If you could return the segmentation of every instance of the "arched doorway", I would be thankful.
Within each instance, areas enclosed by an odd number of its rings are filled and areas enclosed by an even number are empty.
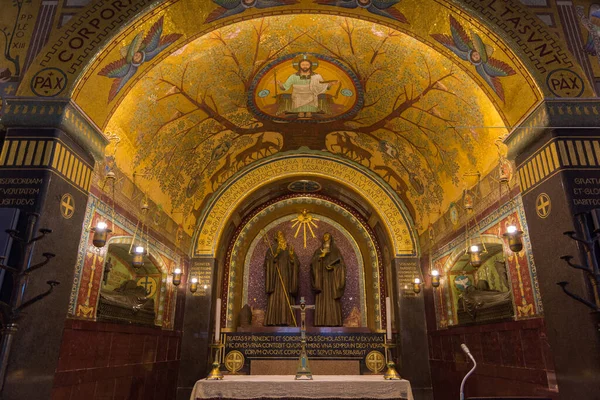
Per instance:
[[[554,91],[550,83],[556,71],[569,70],[575,80],[583,73],[545,28],[513,14],[529,15],[512,2],[510,11],[466,1],[462,9],[447,1],[405,1],[388,9],[348,8],[302,0],[275,7],[240,9],[230,13],[213,2],[188,0],[149,6],[144,1],[92,6],[71,22],[30,68],[16,98],[8,101],[3,122],[16,125],[41,126],[52,123],[70,132],[74,142],[99,158],[93,175],[83,179],[64,159],[64,151],[48,149],[48,160],[62,175],[99,192],[109,173],[117,173],[118,210],[130,222],[140,218],[138,202],[143,195],[150,197],[155,238],[177,249],[172,268],[185,253],[185,277],[202,272],[203,280],[197,295],[187,297],[185,326],[204,340],[185,349],[208,361],[206,334],[213,329],[216,297],[228,301],[231,284],[226,249],[236,247],[234,235],[252,211],[294,192],[281,182],[321,180],[326,196],[354,209],[383,250],[385,289],[366,291],[359,324],[377,332],[383,329],[382,296],[393,291],[396,329],[416,338],[425,331],[421,302],[401,289],[412,276],[420,274],[417,260],[429,228],[461,196],[463,176],[471,174],[491,175],[504,153],[495,146]],[[298,105],[301,94],[291,86],[303,64],[320,78],[309,103]],[[90,287],[93,296],[101,277],[78,264],[75,287]],[[232,292],[232,302],[223,302],[226,329],[231,305],[231,325],[250,291]],[[2,163],[15,164],[27,158],[19,138],[3,150]],[[256,259],[249,249],[258,247],[256,233],[243,249],[243,265]],[[288,210],[284,220],[263,221],[263,229],[278,227],[293,214]],[[581,91],[561,95],[574,97],[593,93],[581,77]],[[518,130],[513,137],[527,144],[532,130]],[[363,285],[375,276],[363,258]],[[344,227],[337,230],[345,238],[363,234]],[[339,216],[320,215],[332,228]],[[35,95],[37,101],[26,107],[24,97]],[[413,317],[416,322],[412,329],[401,323]],[[40,90],[47,81],[54,83],[51,91]],[[414,358],[405,345],[402,359]],[[205,369],[203,364],[193,371],[200,376]],[[514,32],[529,32],[529,41]],[[371,252],[356,246],[354,254]],[[427,348],[422,339],[414,348]],[[415,364],[428,364],[424,355]],[[106,34],[122,22],[121,30]],[[103,203],[115,205],[104,195]],[[21,115],[33,117],[23,123]],[[547,39],[538,45],[539,35]]]

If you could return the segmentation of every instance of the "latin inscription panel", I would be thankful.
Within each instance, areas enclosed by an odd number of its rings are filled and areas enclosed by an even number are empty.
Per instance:
[[[374,350],[384,353],[384,334],[380,333],[307,333],[307,353],[309,358],[338,359],[358,359],[363,360],[368,353]],[[262,359],[266,358],[283,359],[295,359],[299,357],[301,346],[299,333],[237,333],[226,333],[225,346],[225,353],[236,350],[242,353],[246,359]]]

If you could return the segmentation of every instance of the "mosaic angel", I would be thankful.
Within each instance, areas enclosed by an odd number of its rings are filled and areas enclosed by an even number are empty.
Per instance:
[[[400,0],[316,0],[316,3],[320,4],[353,9],[359,7],[365,9],[369,12],[377,15],[393,19],[403,23],[408,23],[408,21],[404,15],[404,14],[392,7],[393,6],[400,2]]]
[[[214,0],[212,1],[220,7],[211,12],[205,22],[208,23],[237,14],[241,13],[247,10],[247,9],[255,7],[260,9],[286,5],[296,4],[298,0]]]
[[[596,38],[600,38],[600,4],[592,4],[590,8],[587,27],[589,31],[587,41],[585,45],[584,50],[589,54],[595,56],[597,55],[597,48],[595,42]]]
[[[457,20],[450,16],[451,36],[444,34],[432,34],[431,36],[437,41],[453,52],[460,58],[473,64],[477,72],[488,84],[503,102],[504,100],[504,90],[499,78],[514,75],[516,72],[507,64],[499,60],[492,58],[493,50],[491,46],[484,44],[481,38],[476,33],[472,33],[472,39],[467,33]]]
[[[114,98],[130,79],[134,76],[138,69],[143,63],[151,60],[170,45],[180,38],[183,35],[174,33],[162,36],[163,26],[163,17],[161,17],[150,29],[142,41],[143,32],[138,33],[129,45],[121,49],[122,58],[109,64],[102,69],[98,74],[104,76],[114,79],[109,94],[108,102],[112,101]]]

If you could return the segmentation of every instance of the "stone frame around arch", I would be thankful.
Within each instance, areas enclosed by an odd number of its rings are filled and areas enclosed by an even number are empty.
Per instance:
[[[380,177],[373,172],[348,160],[326,153],[313,151],[304,153],[294,152],[273,155],[260,160],[239,171],[231,177],[215,192],[204,206],[203,211],[198,220],[193,239],[192,257],[214,257],[216,250],[225,226],[237,208],[254,190],[281,179],[295,177],[322,177],[353,189],[374,211],[384,225],[391,242],[394,257],[413,256],[419,253],[418,237],[413,221],[404,204],[395,191]]]
[[[104,259],[108,249],[107,245],[117,238],[121,240],[132,239],[136,224],[125,216],[113,211],[111,207],[94,194],[90,194],[88,201],[84,223],[84,229],[80,238],[77,260],[74,270],[74,278],[71,290],[70,300],[67,313],[69,317],[87,320],[96,320],[97,307],[104,267]],[[149,242],[150,253],[161,273],[161,284],[165,291],[160,293],[160,298],[168,304],[163,305],[161,324],[161,329],[173,330],[178,294],[178,290],[169,283],[169,263],[176,266],[178,255],[172,250],[151,236]],[[105,221],[113,221],[114,225],[109,222],[109,229],[112,228],[114,234],[100,250],[93,246],[91,233],[89,229],[100,218]],[[85,261],[90,254],[96,254],[101,264],[97,261],[91,266]],[[84,298],[80,297],[83,289],[88,288]],[[116,234],[117,229],[126,234]],[[160,314],[157,313],[157,321]]]
[[[301,199],[314,204],[326,203],[334,208],[339,208],[341,214],[345,215],[347,220],[352,222],[368,241],[367,247],[369,255],[363,254],[362,262],[365,296],[366,301],[369,292],[372,296],[373,304],[372,308],[366,306],[367,316],[367,325],[377,332],[384,332],[386,322],[385,295],[390,289],[385,287],[385,274],[381,249],[375,233],[364,219],[353,209],[344,203],[316,194],[303,194],[299,193],[276,198],[254,209],[242,222],[236,230],[226,253],[225,257],[221,298],[222,302],[223,327],[230,328],[235,319],[233,316],[235,305],[232,309],[228,304],[232,303],[233,298],[231,290],[232,276],[231,272],[232,264],[232,256],[236,249],[236,245],[241,237],[245,235],[246,230],[251,228],[256,222],[256,217],[268,209],[271,210],[280,206],[284,207],[296,199]],[[366,265],[369,257],[377,267],[368,269]],[[367,282],[371,282],[372,288],[367,288]],[[368,279],[365,279],[370,271],[371,275]]]
[[[167,290],[162,290],[168,283],[168,278],[169,274],[168,269],[164,261],[155,248],[149,245],[147,257],[151,260],[161,273],[160,291],[157,300],[157,311],[154,325],[163,327],[164,303],[168,296]],[[111,244],[132,244],[133,236],[113,236],[108,239],[105,246],[106,250],[104,254],[108,254],[108,249]],[[106,263],[102,262],[102,267],[100,271],[100,275],[104,275],[104,270]],[[99,296],[98,295],[95,306],[96,314],[98,309]],[[174,312],[174,308],[170,311]],[[102,290],[100,287],[99,292]]]
[[[451,254],[449,258],[445,262],[443,267],[444,271],[449,270],[454,266],[459,259],[465,254],[465,248],[456,248]],[[478,236],[481,240],[482,243],[487,244],[501,244],[505,250],[506,246],[504,240],[500,238],[495,235],[487,234],[483,234]]]

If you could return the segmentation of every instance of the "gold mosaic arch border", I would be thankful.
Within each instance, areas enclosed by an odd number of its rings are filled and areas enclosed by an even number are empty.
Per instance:
[[[118,1],[100,0],[90,5],[77,15],[63,28],[54,33],[48,43],[36,58],[22,80],[17,92],[18,96],[34,96],[31,83],[43,70],[56,69],[65,74],[67,82],[59,93],[71,97],[76,86],[85,81],[85,73],[117,44],[122,44],[123,37],[158,13],[167,10],[165,14],[170,21],[169,9],[178,7],[197,10],[194,21],[203,20],[217,5],[205,0],[169,0],[157,6],[152,0],[130,0],[126,2]],[[578,64],[566,49],[566,44],[549,32],[533,14],[515,0],[497,1],[463,0],[456,2],[445,0],[418,1],[421,8],[439,5],[463,19],[467,19],[490,36],[499,38],[514,55],[516,64],[522,63],[539,88],[548,96],[553,96],[546,84],[546,79],[554,68],[567,68],[579,75],[587,90],[581,95],[592,96],[593,91]],[[317,4],[312,0],[300,0],[298,4],[272,8],[265,10],[252,9],[240,14],[204,26],[207,32],[228,24],[264,16],[297,13],[316,13],[349,16],[389,26],[406,33],[408,26],[387,18],[377,17],[358,8],[353,10]],[[407,1],[402,3],[403,11],[410,10]],[[161,58],[157,57],[154,61],[159,62]]]
[[[245,199],[255,191],[278,180],[290,178],[303,178],[320,177],[351,188],[364,199],[379,217],[383,223],[391,241],[394,257],[411,256],[418,255],[418,236],[414,229],[414,224],[402,201],[386,182],[369,170],[350,161],[327,154],[318,152],[300,154],[291,152],[261,160],[238,172],[222,185],[217,192],[213,194],[203,209],[194,234],[192,257],[214,257],[226,224]]]
[[[276,208],[285,207],[291,204],[310,204],[323,205],[328,208],[332,208],[343,218],[355,226],[362,234],[362,240],[366,240],[370,258],[374,263],[371,267],[374,306],[372,311],[374,320],[374,325],[377,332],[385,332],[385,297],[384,292],[390,290],[386,288],[382,289],[384,270],[382,253],[372,230],[368,223],[355,215],[356,211],[340,202],[315,193],[296,193],[286,195],[270,201],[262,205],[245,218],[236,230],[233,243],[227,251],[224,275],[224,281],[228,282],[226,296],[222,298],[222,313],[225,317],[224,321],[225,331],[231,329],[230,325],[233,320],[233,309],[227,304],[233,304],[232,297],[234,293],[230,290],[237,279],[231,271],[237,267],[233,260],[233,253],[237,251],[241,243],[241,238],[245,237],[248,230],[259,222],[260,217]],[[365,264],[361,263],[358,267],[362,269],[361,282],[361,291],[366,302],[366,288],[364,278],[365,274]],[[322,215],[320,217],[337,226],[340,230],[349,234],[346,228]],[[368,326],[368,315],[366,304],[363,316],[364,327]],[[245,286],[248,280],[248,271],[244,267],[244,272],[241,276]],[[358,254],[362,254],[354,238],[349,237]],[[285,216],[278,218],[266,226],[273,226],[276,222],[287,218]],[[254,239],[250,247],[256,244]],[[243,288],[243,293],[246,293],[247,288]],[[248,303],[244,299],[243,304]]]

